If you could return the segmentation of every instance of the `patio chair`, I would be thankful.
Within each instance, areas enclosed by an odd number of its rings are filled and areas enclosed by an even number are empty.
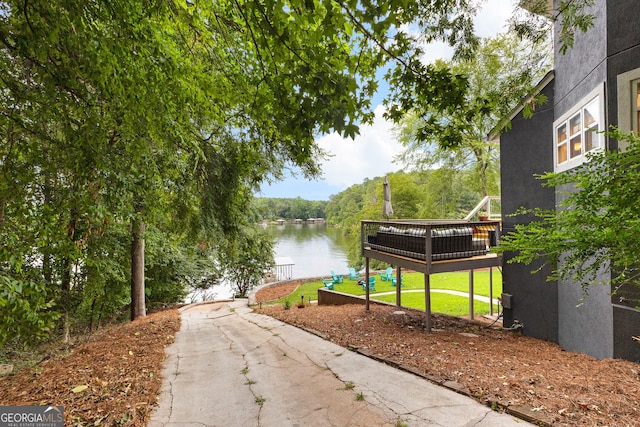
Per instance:
[[[326,288],[330,290],[334,290],[334,281],[335,280],[331,279],[322,278],[323,283],[325,288]]]
[[[353,267],[350,267],[349,270],[349,279],[352,280],[358,280],[360,275],[356,271]]]
[[[385,272],[381,272],[380,275],[381,282],[382,281],[391,281],[393,277],[393,269],[392,267],[388,267]]]
[[[332,269],[331,271],[331,275],[334,283],[343,283],[344,279],[344,275],[340,274],[336,274]]]
[[[400,285],[401,287],[404,286],[403,280],[404,276],[404,274],[401,274],[400,281]],[[392,286],[394,286],[395,287],[397,283],[396,277],[393,277],[391,283],[392,281]]]
[[[369,290],[372,291],[376,291],[375,284],[375,278],[376,277],[373,276],[369,277]],[[361,281],[363,290],[366,290],[366,283],[363,279],[363,281]]]

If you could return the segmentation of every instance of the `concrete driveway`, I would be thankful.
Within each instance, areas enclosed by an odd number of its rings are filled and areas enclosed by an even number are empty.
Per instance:
[[[163,375],[163,384],[158,406],[152,416],[149,426],[257,426],[272,427],[301,426],[462,426],[495,427],[532,425],[506,414],[499,414],[471,399],[412,375],[345,349],[299,329],[266,316],[253,313],[242,300],[236,302],[188,306],[182,313],[182,325],[174,344],[168,348]]]

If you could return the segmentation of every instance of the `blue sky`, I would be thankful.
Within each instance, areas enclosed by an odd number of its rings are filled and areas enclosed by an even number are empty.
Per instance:
[[[395,157],[402,152],[402,146],[394,137],[392,124],[383,119],[384,107],[381,102],[385,95],[386,84],[380,80],[380,91],[374,100],[376,118],[371,125],[360,126],[360,134],[355,139],[343,138],[334,133],[321,136],[317,139],[318,145],[331,154],[330,158],[322,163],[323,174],[320,179],[313,181],[306,180],[301,176],[295,177],[289,176],[279,182],[263,186],[262,191],[256,194],[257,197],[284,198],[293,198],[300,197],[307,200],[328,200],[330,196],[339,193],[352,185],[402,169],[403,165],[394,162]],[[511,15],[516,0],[488,0],[475,19],[476,33],[483,37],[492,36],[506,29],[506,21]],[[439,58],[451,58],[451,50],[445,43],[434,43],[429,46],[424,61],[431,62]]]

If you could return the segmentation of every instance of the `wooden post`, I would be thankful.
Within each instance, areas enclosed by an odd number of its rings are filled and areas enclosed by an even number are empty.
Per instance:
[[[369,296],[370,292],[369,285],[369,259],[367,256],[365,259],[365,310],[368,311],[370,310],[369,303]]]
[[[472,269],[470,270],[469,271],[469,301],[470,319],[474,320],[474,270]]]
[[[401,267],[397,265],[396,272],[396,305],[397,307],[401,307]]]
[[[493,272],[493,267],[489,267],[489,283],[490,287],[489,289],[490,309],[490,315],[493,316],[493,277],[492,270]]]
[[[430,274],[424,274],[425,280],[425,304],[426,320],[425,324],[427,332],[431,332],[432,325],[431,322],[431,310],[430,287]]]
[[[145,239],[144,235],[145,231],[145,223],[140,219],[132,220],[131,261],[131,276],[130,280],[131,290],[131,320],[146,316],[145,297],[145,278],[144,274],[145,260]]]

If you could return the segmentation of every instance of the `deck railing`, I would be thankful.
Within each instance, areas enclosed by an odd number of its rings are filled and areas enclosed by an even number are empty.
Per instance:
[[[444,221],[402,220],[398,221],[361,221],[361,246],[363,253],[365,248],[414,259],[434,261],[472,257],[487,254],[493,246],[498,245],[500,225],[500,221],[473,222],[448,220]]]

